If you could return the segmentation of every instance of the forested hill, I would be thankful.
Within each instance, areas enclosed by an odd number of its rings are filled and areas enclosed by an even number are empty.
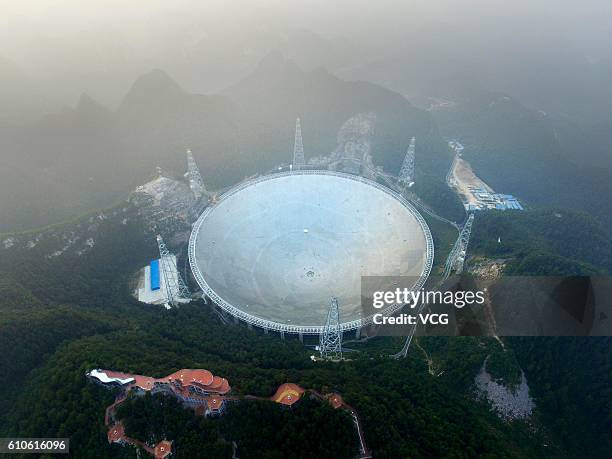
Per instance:
[[[606,144],[591,146],[592,138],[582,136],[580,144],[576,139],[570,144],[563,143],[554,123],[543,113],[529,109],[515,99],[505,95],[472,88],[455,96],[451,104],[431,111],[444,136],[458,139],[465,147],[464,155],[470,162],[476,173],[498,192],[512,194],[532,205],[546,207],[551,206],[587,212],[598,219],[612,235],[612,211],[608,201],[612,193],[612,174],[604,167],[595,167],[584,157],[589,155],[591,150],[606,148]],[[566,129],[577,129],[573,126]]]
[[[522,275],[579,275],[610,274],[612,270],[612,238],[599,222],[586,213],[560,209],[543,209],[523,212],[510,212],[492,211],[477,215],[470,246],[470,256],[484,255],[491,258],[507,259],[509,264],[505,274]]]
[[[440,376],[431,375],[419,347],[411,348],[408,359],[399,361],[388,358],[374,342],[365,344],[352,360],[341,364],[311,362],[308,349],[296,340],[283,340],[238,326],[222,325],[206,305],[198,302],[172,310],[140,304],[131,297],[131,276],[155,254],[154,236],[146,232],[138,217],[121,207],[62,226],[0,244],[0,272],[2,293],[0,305],[0,364],[4,370],[0,375],[0,436],[70,437],[73,457],[135,457],[134,449],[108,445],[103,424],[104,409],[113,399],[112,393],[87,382],[84,371],[97,367],[161,376],[182,368],[206,368],[229,379],[236,393],[270,396],[280,383],[290,381],[321,392],[339,391],[361,417],[368,445],[378,457],[496,456],[501,457],[576,457],[587,452],[590,457],[607,457],[601,430],[591,423],[601,423],[600,415],[591,410],[591,405],[568,405],[580,426],[570,426],[551,421],[555,413],[572,414],[550,403],[558,387],[567,388],[566,398],[574,395],[566,383],[576,376],[569,373],[532,375],[535,361],[518,346],[516,352],[538,397],[547,397],[531,421],[507,423],[496,416],[484,402],[477,402],[472,395],[473,380],[488,353],[500,346],[492,340],[462,339],[434,339],[423,344],[445,370]],[[229,452],[219,438],[236,441],[242,456],[248,457],[258,445],[266,444],[271,456],[278,453],[276,429],[288,414],[266,406],[237,406],[223,420],[204,422],[172,410],[155,425],[184,421],[174,440],[187,452],[198,446]],[[589,372],[605,375],[610,363],[584,351],[601,343],[577,340],[562,349],[569,359],[580,352],[585,365],[576,370],[581,372],[582,391],[598,388],[599,382],[589,382]],[[304,430],[293,446],[306,457],[341,457],[352,451],[350,445],[331,446],[331,437],[322,433],[314,443],[311,430]],[[297,426],[327,414],[307,404],[292,412],[291,425]],[[134,422],[147,412],[159,412],[155,398],[133,412]],[[576,433],[591,432],[588,445],[581,445]],[[61,252],[82,231],[94,240],[80,239]],[[252,426],[257,425],[258,443],[254,443]],[[402,340],[390,341],[392,348],[399,348]],[[345,426],[341,418],[325,421]],[[540,340],[539,348],[546,349],[549,341]],[[551,352],[558,344],[550,341]]]

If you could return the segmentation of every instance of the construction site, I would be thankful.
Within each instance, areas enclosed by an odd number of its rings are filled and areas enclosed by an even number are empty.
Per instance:
[[[448,145],[456,154],[449,176],[447,178],[449,185],[456,190],[462,201],[467,212],[486,210],[523,210],[523,207],[515,196],[507,194],[500,194],[495,192],[489,185],[476,175],[471,166],[462,156],[464,148],[459,142],[451,141]]]

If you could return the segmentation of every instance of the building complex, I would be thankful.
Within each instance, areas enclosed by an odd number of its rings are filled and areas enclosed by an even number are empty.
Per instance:
[[[225,408],[225,396],[231,389],[227,379],[213,375],[210,371],[202,369],[183,369],[162,378],[156,378],[140,375],[100,369],[94,369],[87,373],[87,377],[91,380],[106,387],[116,387],[122,389],[114,403],[107,408],[105,414],[105,425],[109,428],[107,436],[109,443],[128,444],[142,448],[157,459],[162,459],[171,454],[172,442],[164,440],[153,446],[148,445],[139,440],[126,436],[123,424],[115,419],[116,408],[126,400],[129,393],[140,395],[147,393],[165,393],[173,396],[200,415],[215,416],[222,414]]]
[[[108,388],[119,388],[120,392],[113,403],[105,409],[105,424],[108,429],[107,436],[108,442],[139,447],[143,449],[156,459],[164,459],[172,453],[172,441],[164,440],[154,445],[149,445],[140,440],[127,436],[122,422],[116,419],[116,410],[127,398],[130,393],[138,396],[148,393],[154,394],[161,393],[176,397],[186,408],[193,409],[197,415],[215,417],[224,414],[227,403],[245,400],[268,400],[290,408],[302,399],[307,391],[298,385],[290,382],[281,384],[270,398],[247,396],[241,397],[228,395],[231,389],[227,379],[214,375],[210,371],[203,369],[183,369],[161,378],[101,369],[93,369],[85,374],[90,381]],[[312,397],[330,403],[333,408],[347,410],[351,415],[359,436],[360,446],[360,458],[369,457],[359,419],[354,409],[347,405],[338,393],[323,395],[315,391],[308,391]]]
[[[517,198],[512,195],[506,194],[494,193],[482,187],[476,187],[470,186],[469,189],[475,199],[476,203],[466,203],[464,204],[466,211],[489,210],[487,209],[502,210],[523,210],[523,207],[520,203]]]

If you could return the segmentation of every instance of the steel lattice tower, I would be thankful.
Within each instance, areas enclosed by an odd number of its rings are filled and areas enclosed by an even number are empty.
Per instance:
[[[302,168],[305,164],[304,152],[302,136],[301,129],[300,119],[299,116],[296,120],[295,131],[295,136],[293,158],[293,168],[298,169]]]
[[[167,248],[160,234],[156,236],[160,254],[160,261],[164,278],[164,283],[166,288],[166,292],[168,303],[175,306],[184,301],[179,300],[190,300],[190,294],[189,290],[178,271],[175,260]]]
[[[457,274],[460,274],[463,270],[465,260],[470,237],[471,233],[472,226],[474,218],[474,213],[470,213],[468,219],[463,227],[458,240],[459,244],[457,248],[456,257],[454,264],[454,267]]]
[[[414,175],[415,153],[415,137],[412,137],[411,141],[409,146],[403,163],[401,169],[398,179],[398,184],[403,187],[410,186],[411,183],[414,183]]]
[[[189,181],[189,185],[191,190],[197,199],[200,199],[203,195],[207,193],[204,183],[192,153],[190,149],[186,150],[187,160],[187,173],[185,174]]]
[[[319,347],[321,358],[331,360],[338,361],[342,359],[342,333],[340,329],[339,307],[338,300],[335,296],[330,299],[330,305],[325,325],[323,331],[320,336],[320,343]]]

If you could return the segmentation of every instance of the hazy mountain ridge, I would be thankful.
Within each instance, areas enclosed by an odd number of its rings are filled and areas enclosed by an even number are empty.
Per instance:
[[[554,206],[585,211],[596,217],[609,229],[612,224],[612,212],[609,207],[609,197],[612,193],[612,175],[602,167],[597,168],[579,159],[585,154],[581,151],[570,151],[571,146],[561,142],[553,122],[546,114],[532,110],[505,94],[477,91],[464,93],[463,97],[457,97],[452,103],[431,111],[445,137],[457,138],[466,148],[464,154],[478,174],[497,191],[512,194],[535,206]],[[590,141],[586,138],[582,138],[585,145]]]
[[[67,108],[57,114],[49,115],[34,123],[14,130],[4,140],[3,150],[7,152],[6,166],[1,173],[7,177],[10,193],[1,193],[1,208],[4,216],[1,229],[25,227],[58,221],[70,215],[113,203],[154,173],[157,165],[181,173],[184,168],[184,150],[189,146],[205,145],[208,155],[237,149],[232,143],[232,128],[227,114],[231,109],[231,102],[215,97],[188,95],[160,71],[155,71],[136,82],[118,111],[112,112],[86,95],[82,96],[75,108]],[[22,218],[29,212],[32,218]]]
[[[445,183],[454,153],[446,141],[457,139],[474,172],[498,192],[517,195],[525,211],[476,211],[462,281],[481,276],[491,299],[507,296],[511,308],[486,307],[487,325],[494,334],[509,316],[537,334],[546,334],[557,305],[578,320],[574,332],[597,331],[610,314],[566,304],[578,302],[568,288],[612,274],[612,4],[609,0],[563,1],[548,0],[330,1],[289,2],[282,0],[229,3],[222,0],[134,1],[35,0],[3,3],[0,16],[0,437],[70,437],[71,457],[140,458],[142,451],[107,442],[104,411],[117,394],[87,380],[85,371],[102,368],[161,377],[183,368],[205,368],[229,380],[233,395],[270,396],[281,383],[290,382],[324,393],[336,390],[358,413],[372,457],[609,458],[612,447],[611,337],[463,337],[415,336],[404,359],[392,359],[407,337],[344,338],[344,362],[312,361],[314,337],[282,336],[221,319],[213,303],[198,300],[170,309],[138,302],[134,294],[144,266],[160,256],[154,235],[162,234],[192,292],[200,289],[189,270],[187,247],[193,217],[201,210],[185,178],[185,149],[191,148],[209,190],[223,190],[249,176],[267,173],[292,161],[296,117],[300,117],[306,159],[334,152],[332,166],[359,152],[367,165],[382,166],[389,177],[399,171],[410,139],[416,136],[415,183],[406,192],[442,216],[461,224],[467,215],[455,189]],[[356,457],[355,429],[348,413],[305,398],[289,410],[267,401],[233,403],[220,419],[200,417],[172,402],[146,397],[123,405],[126,434],[146,441],[171,440],[175,457]],[[529,381],[527,417],[512,421],[499,417],[488,402],[475,396],[475,378],[481,368],[511,391]],[[459,229],[423,212],[435,243],[434,274],[442,271]],[[536,290],[503,286],[515,276],[563,276],[550,304]],[[471,328],[473,310],[456,315]]]
[[[281,53],[272,53],[265,57],[251,75],[223,92],[239,104],[246,114],[254,119],[267,135],[277,133],[280,138],[270,135],[266,142],[276,149],[291,152],[293,136],[293,125],[296,117],[301,117],[306,157],[330,153],[336,146],[336,134],[344,122],[357,113],[374,112],[377,118],[374,137],[373,154],[375,162],[391,172],[400,166],[412,134],[419,138],[423,157],[445,147],[435,125],[429,115],[413,106],[400,95],[384,88],[367,82],[352,82],[341,80],[321,67],[311,71],[303,71],[294,61],[284,58]]]
[[[279,54],[273,54],[265,58],[250,76],[220,95],[208,96],[188,93],[163,71],[154,70],[136,80],[116,111],[109,110],[86,95],[82,95],[77,105],[10,132],[2,141],[2,149],[8,153],[2,173],[7,179],[0,186],[10,185],[0,199],[0,209],[4,216],[0,229],[17,229],[58,221],[70,215],[113,203],[153,174],[157,165],[179,177],[185,170],[185,148],[192,148],[207,185],[213,189],[232,184],[253,173],[264,172],[278,164],[291,161],[295,117],[301,116],[307,157],[331,152],[335,146],[337,129],[350,117],[361,112],[376,112],[378,121],[375,132],[373,149],[374,161],[390,171],[398,170],[411,135],[419,137],[419,166],[432,174],[441,162],[449,162],[445,146],[428,114],[413,107],[400,95],[369,83],[345,82],[323,70],[305,71]]]

